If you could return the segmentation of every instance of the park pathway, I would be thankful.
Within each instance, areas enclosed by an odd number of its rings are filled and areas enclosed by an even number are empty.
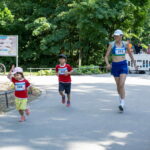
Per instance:
[[[113,78],[109,75],[94,75],[92,76],[73,76],[72,95],[72,105],[69,109],[60,103],[60,98],[57,92],[57,77],[53,76],[49,77],[29,77],[31,81],[43,90],[43,95],[35,101],[31,102],[30,105],[32,111],[31,115],[26,122],[22,123],[17,122],[18,116],[17,112],[14,110],[4,115],[0,116],[0,150],[150,150],[150,77],[147,75],[129,75],[126,83],[127,95],[126,109],[124,114],[119,113],[117,108],[118,100],[116,89]]]

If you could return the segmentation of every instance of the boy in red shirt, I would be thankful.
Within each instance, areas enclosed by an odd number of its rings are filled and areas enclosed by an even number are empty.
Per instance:
[[[71,74],[73,71],[72,67],[68,64],[66,64],[67,58],[64,54],[60,54],[62,55],[59,55],[59,63],[61,64],[57,65],[56,66],[56,71],[59,81],[59,92],[62,97],[62,103],[65,104],[66,102],[66,100],[64,92],[64,90],[67,95],[67,105],[65,106],[69,107],[70,105],[70,100],[71,84]]]
[[[14,92],[15,98],[16,108],[21,116],[21,119],[18,121],[22,122],[25,121],[24,111],[26,114],[27,115],[31,114],[30,113],[29,109],[27,109],[27,105],[28,93],[28,88],[30,87],[30,83],[25,79],[23,73],[23,69],[19,67],[16,67],[16,69],[13,65],[8,75],[8,78],[14,83],[15,89],[15,94]]]

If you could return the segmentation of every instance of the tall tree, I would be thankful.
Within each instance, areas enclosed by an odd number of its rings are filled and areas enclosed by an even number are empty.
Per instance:
[[[1,34],[15,34],[19,35],[19,61],[20,65],[24,65],[26,67],[32,66],[35,67],[46,67],[55,66],[57,59],[57,55],[60,53],[64,53],[69,56],[69,60],[73,66],[77,66],[80,63],[81,66],[81,59],[83,65],[87,65],[92,64],[97,65],[101,65],[104,63],[103,58],[109,40],[112,40],[112,34],[114,30],[119,28],[124,31],[126,37],[137,37],[143,40],[143,42],[148,43],[149,27],[149,21],[150,15],[148,15],[150,0],[145,0],[141,1],[135,0],[88,0],[44,0],[46,1],[38,0],[25,0],[27,1],[19,0],[1,0],[0,5],[0,28]],[[13,62],[13,58],[1,58],[1,62],[9,64]]]

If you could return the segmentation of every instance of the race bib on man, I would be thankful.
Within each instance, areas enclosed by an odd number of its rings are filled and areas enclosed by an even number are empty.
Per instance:
[[[117,47],[115,51],[116,55],[121,55],[125,54],[125,49],[122,49],[118,48],[117,50]]]
[[[66,68],[59,68],[59,71],[58,71],[60,75],[64,75],[66,71],[67,73],[68,71],[68,69]]]
[[[19,83],[15,83],[15,90],[18,91],[24,91],[25,89],[25,82],[21,82]]]

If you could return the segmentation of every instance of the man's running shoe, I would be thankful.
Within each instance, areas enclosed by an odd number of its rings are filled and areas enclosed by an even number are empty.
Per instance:
[[[119,109],[122,113],[124,111],[124,107],[121,105],[119,105]]]
[[[62,104],[65,104],[66,100],[65,101],[65,96],[62,96]]]

